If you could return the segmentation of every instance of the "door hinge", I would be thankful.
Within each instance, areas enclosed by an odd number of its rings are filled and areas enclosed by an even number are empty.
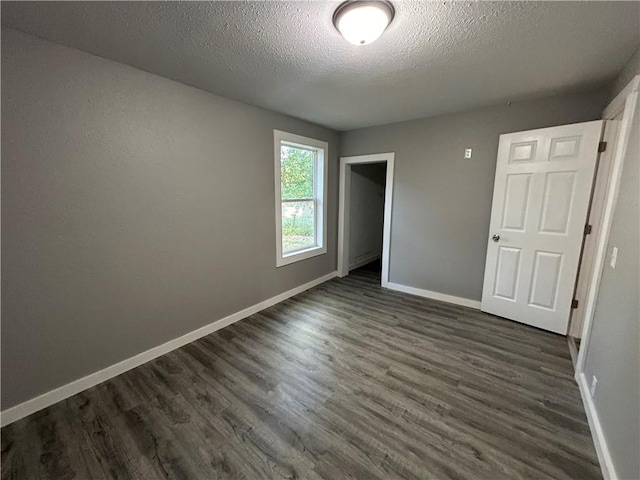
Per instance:
[[[601,153],[606,151],[607,146],[607,142],[605,141],[600,141],[598,145],[598,152]]]
[[[592,225],[587,224],[584,228],[584,234],[585,236],[591,234],[592,232]]]
[[[572,301],[571,308],[574,309],[578,308],[579,303],[577,299],[573,299]]]

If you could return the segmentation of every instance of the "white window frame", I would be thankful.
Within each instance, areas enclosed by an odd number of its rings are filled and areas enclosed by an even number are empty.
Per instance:
[[[274,155],[275,177],[275,207],[276,229],[276,247],[277,251],[276,266],[279,267],[327,253],[327,208],[326,201],[328,194],[327,169],[328,149],[328,143],[318,140],[274,129]],[[316,204],[314,209],[315,215],[315,246],[283,254],[282,237],[281,156],[281,147],[283,143],[290,146],[303,148],[315,151],[314,191]]]

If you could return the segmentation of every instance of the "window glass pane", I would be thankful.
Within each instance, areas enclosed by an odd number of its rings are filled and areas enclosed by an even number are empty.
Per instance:
[[[281,187],[282,199],[314,198],[314,152],[309,150],[288,146],[283,144],[281,147]]]
[[[302,201],[300,202],[282,202],[282,239],[283,253],[288,253],[298,250],[315,246],[315,201]]]

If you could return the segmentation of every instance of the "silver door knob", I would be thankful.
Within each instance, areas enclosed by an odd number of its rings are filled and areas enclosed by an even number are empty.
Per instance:
[[[495,233],[492,237],[492,239],[494,242],[498,242],[500,239],[500,235],[496,234]]]

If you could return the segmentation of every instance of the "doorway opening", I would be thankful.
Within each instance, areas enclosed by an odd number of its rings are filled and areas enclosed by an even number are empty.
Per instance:
[[[379,272],[382,286],[388,286],[389,269],[394,153],[341,157],[340,168],[340,187],[338,257],[338,275],[343,278],[352,270],[360,268]]]
[[[568,333],[570,350],[575,364],[579,349],[586,310],[586,300],[591,285],[595,264],[596,248],[599,234],[602,230],[604,209],[606,200],[610,193],[610,189],[613,160],[619,128],[623,112],[619,112],[613,119],[605,121],[603,137],[603,143],[606,147],[599,157],[594,180],[587,221],[585,229],[573,298],[573,307],[570,313],[570,319]]]

